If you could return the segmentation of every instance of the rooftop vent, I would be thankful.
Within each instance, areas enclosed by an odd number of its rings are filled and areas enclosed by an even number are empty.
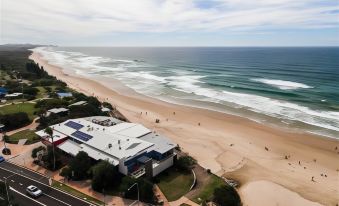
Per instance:
[[[108,148],[111,148],[112,146],[112,144],[110,142],[108,145]]]

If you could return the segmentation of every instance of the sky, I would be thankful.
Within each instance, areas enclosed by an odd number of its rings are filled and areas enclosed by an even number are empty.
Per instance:
[[[0,0],[0,44],[13,43],[21,43],[44,44],[66,46],[339,46],[339,0],[333,0],[132,0]]]

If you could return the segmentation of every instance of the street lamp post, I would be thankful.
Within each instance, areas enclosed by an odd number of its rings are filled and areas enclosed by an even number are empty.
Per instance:
[[[137,196],[138,206],[139,206],[139,201],[140,203],[139,198],[139,190],[138,183],[134,183],[133,185],[128,188],[128,191],[130,191],[132,187],[133,188],[136,184],[137,188]],[[136,202],[134,202],[130,205],[132,205]]]
[[[5,181],[5,186],[7,197],[8,204],[11,205],[10,202],[9,194],[7,186],[7,180],[17,174],[15,173],[13,174],[12,174],[7,177],[6,176],[4,183]]]

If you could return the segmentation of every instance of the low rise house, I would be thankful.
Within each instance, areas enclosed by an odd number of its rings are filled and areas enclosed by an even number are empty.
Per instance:
[[[176,156],[174,149],[176,145],[172,141],[165,137],[158,134],[154,133],[140,124],[124,122],[112,117],[97,116],[95,117],[82,118],[69,120],[51,127],[54,131],[53,136],[56,135],[53,139],[53,144],[66,153],[74,156],[80,151],[84,151],[92,158],[96,160],[106,160],[118,168],[121,173],[125,175],[129,175],[137,178],[144,175],[150,177],[154,177],[172,165]],[[52,144],[51,138],[42,131],[35,133],[43,138],[45,143]]]
[[[88,103],[85,101],[78,101],[80,102],[76,102],[72,104],[68,105],[68,107],[74,106],[78,106],[85,105]]]
[[[55,108],[48,110],[46,113],[46,115],[47,117],[51,115],[52,114],[56,114],[60,116],[66,116],[68,113],[69,109],[63,108]]]
[[[8,92],[6,88],[2,87],[0,87],[0,97],[4,97]]]
[[[58,92],[57,94],[59,98],[70,97],[74,96],[71,94],[73,93],[67,92]]]

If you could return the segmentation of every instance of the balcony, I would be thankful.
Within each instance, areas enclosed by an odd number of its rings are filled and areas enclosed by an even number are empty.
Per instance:
[[[136,170],[131,173],[130,174],[131,177],[138,178],[142,176],[146,173],[145,167],[140,167],[140,168]]]

